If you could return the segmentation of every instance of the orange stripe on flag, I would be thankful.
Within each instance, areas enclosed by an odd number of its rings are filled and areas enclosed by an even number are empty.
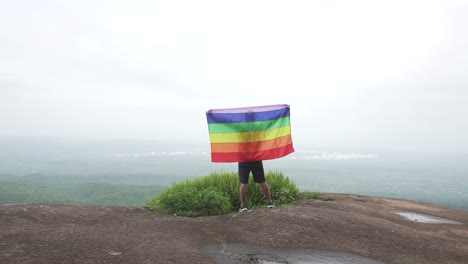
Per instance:
[[[242,152],[244,153],[239,152],[219,153],[211,153],[213,163],[214,162],[243,162],[250,161],[267,160],[285,156],[295,151],[292,144],[286,146],[278,148],[263,151],[255,152]]]
[[[217,153],[224,152],[222,153],[235,152],[254,152],[263,151],[267,150],[286,146],[292,143],[291,135],[286,135],[288,136],[284,136],[268,140],[251,142],[229,143],[211,143],[211,150],[213,153]]]

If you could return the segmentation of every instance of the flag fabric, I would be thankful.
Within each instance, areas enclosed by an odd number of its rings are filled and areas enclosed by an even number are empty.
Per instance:
[[[211,109],[206,112],[211,146],[211,156],[212,162],[244,162],[276,159],[286,156],[294,151],[291,134],[290,113],[290,106],[286,104],[280,104],[276,105],[272,105],[223,109]]]

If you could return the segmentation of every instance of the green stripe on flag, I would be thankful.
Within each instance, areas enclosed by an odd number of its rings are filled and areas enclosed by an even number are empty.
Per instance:
[[[270,130],[290,125],[290,117],[284,117],[273,120],[253,122],[228,123],[216,123],[208,124],[209,133],[225,133],[248,132],[252,132]]]

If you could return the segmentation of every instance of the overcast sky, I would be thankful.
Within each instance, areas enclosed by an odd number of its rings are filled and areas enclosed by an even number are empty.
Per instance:
[[[296,149],[311,146],[457,152],[468,152],[468,5],[466,1],[189,1],[15,1],[0,1],[0,135],[36,135],[99,138],[149,139],[153,140],[209,142],[205,111],[211,109],[276,104],[290,104],[293,139]]]

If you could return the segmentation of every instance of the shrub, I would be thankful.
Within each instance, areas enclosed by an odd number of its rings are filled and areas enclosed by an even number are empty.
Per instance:
[[[299,198],[299,190],[294,182],[289,179],[289,178],[284,176],[282,172],[271,172],[266,176],[269,185],[272,198],[276,205],[280,205],[287,204]],[[255,186],[260,189],[259,185]]]
[[[240,204],[239,189],[239,182],[237,173],[212,173],[210,175],[175,183],[161,194],[155,196],[147,203],[153,210],[185,216],[195,216],[224,214],[237,209]],[[272,198],[276,205],[286,204],[297,199],[299,195],[299,191],[295,184],[286,177],[281,172],[266,172],[266,179],[269,185]],[[265,205],[265,199],[259,184],[255,184],[251,178],[248,189],[248,207],[253,208]]]
[[[150,202],[153,208],[165,213],[175,213],[184,216],[195,216],[214,215],[225,214],[231,210],[231,205],[229,199],[218,190],[211,188],[200,190],[188,187],[190,188],[185,188],[175,191],[169,190],[153,198]]]

